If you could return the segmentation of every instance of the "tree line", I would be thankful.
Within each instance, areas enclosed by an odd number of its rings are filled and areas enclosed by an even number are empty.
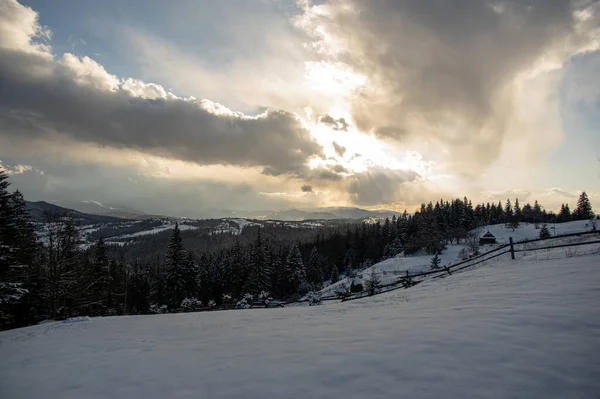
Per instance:
[[[473,205],[467,198],[424,204],[413,214],[404,213],[381,221],[356,223],[321,229],[290,242],[275,239],[268,227],[245,226],[242,237],[230,237],[234,244],[204,249],[187,244],[177,224],[165,244],[156,243],[164,248],[160,256],[127,258],[112,256],[120,249],[111,247],[100,237],[90,248],[83,245],[76,219],[61,214],[48,214],[46,222],[35,225],[31,219],[20,191],[9,193],[8,175],[0,169],[0,329],[31,325],[45,319],[63,319],[68,317],[158,313],[223,306],[269,298],[293,300],[320,289],[328,282],[335,282],[384,259],[403,253],[407,255],[418,253],[439,254],[448,243],[464,241],[471,229],[487,224],[506,223],[514,226],[524,222],[543,223],[560,220],[561,216],[543,210],[537,202],[520,207],[518,202]],[[594,217],[586,194],[582,192],[575,211],[569,213],[569,220]],[[285,234],[281,227],[276,227],[277,234]]]

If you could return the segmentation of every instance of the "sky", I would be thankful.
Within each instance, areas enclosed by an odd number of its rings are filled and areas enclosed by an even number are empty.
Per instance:
[[[10,175],[13,189],[20,189],[28,200],[65,201],[93,201],[174,216],[207,217],[216,209],[267,210],[329,206],[354,206],[371,209],[412,210],[423,202],[467,196],[477,202],[538,201],[551,211],[568,202],[574,208],[579,193],[586,190],[597,213],[600,209],[600,1],[581,0],[500,0],[429,2],[381,0],[253,0],[109,1],[100,2],[24,0],[0,0],[0,164]]]

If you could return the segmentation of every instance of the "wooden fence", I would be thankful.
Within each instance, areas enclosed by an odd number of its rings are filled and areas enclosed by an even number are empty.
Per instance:
[[[545,238],[532,239],[514,242],[511,236],[508,244],[502,245],[484,253],[445,267],[435,270],[425,272],[410,274],[406,270],[406,275],[395,282],[380,286],[380,290],[373,295],[377,295],[396,290],[408,288],[417,284],[423,281],[425,277],[432,276],[432,278],[442,278],[462,270],[475,266],[506,254],[511,254],[511,259],[515,260],[515,253],[535,251],[559,248],[579,246],[595,244],[600,244],[600,240],[596,240],[581,242],[553,245],[546,245],[538,247],[516,249],[515,246],[520,246],[536,242],[549,241],[557,239],[562,239],[570,237],[578,237],[590,235],[596,235],[600,236],[600,230],[595,230],[586,232],[558,235]],[[363,292],[341,299],[343,301],[349,301],[363,298],[369,296],[367,292]],[[321,300],[340,300],[338,297],[326,297]],[[421,278],[421,280],[414,280]]]

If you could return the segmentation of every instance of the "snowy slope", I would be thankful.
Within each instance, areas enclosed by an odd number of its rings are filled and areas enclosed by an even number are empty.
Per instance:
[[[248,310],[149,316],[94,318],[73,323],[56,322],[0,333],[0,397],[5,398],[246,398],[370,398],[597,398],[600,390],[600,328],[600,254],[544,261],[502,259],[494,264],[440,280],[427,281],[415,287],[356,301],[311,307]]]
[[[499,224],[486,226],[476,230],[483,235],[486,231],[490,231],[496,238],[498,243],[504,244],[509,242],[509,237],[513,237],[514,242],[525,240],[538,238],[540,230],[535,228],[535,225],[530,223],[522,223],[513,232],[513,229],[505,226],[504,224]],[[581,221],[577,221],[553,224],[547,224],[547,226],[552,235],[561,235],[581,232],[586,231],[590,231],[592,227],[589,222],[590,221],[582,220]],[[600,227],[600,222],[598,222],[598,227]]]
[[[405,256],[401,253],[395,257],[377,263],[371,267],[359,272],[356,282],[366,279],[374,268],[380,279],[382,284],[394,283],[407,271],[411,274],[430,271],[432,255],[415,255]],[[496,237],[497,245],[503,245],[508,243],[511,236],[515,242],[538,238],[540,230],[535,228],[535,224],[521,223],[519,227],[513,229],[502,224],[484,226],[474,230],[480,237],[488,231]],[[589,231],[593,228],[588,221],[575,221],[558,224],[551,224],[547,226],[554,237],[554,231],[560,235]],[[451,265],[462,260],[459,256],[461,250],[467,247],[465,243],[459,244],[449,244],[439,256],[441,266]],[[325,286],[319,293],[323,296],[333,296],[341,284],[350,284],[350,280],[343,277],[338,283]],[[485,252],[497,247],[492,245],[485,245],[480,248],[480,252]],[[569,239],[564,242],[558,242],[554,239],[549,245],[556,245],[572,241],[577,239]],[[599,239],[596,237],[588,237],[592,239]]]

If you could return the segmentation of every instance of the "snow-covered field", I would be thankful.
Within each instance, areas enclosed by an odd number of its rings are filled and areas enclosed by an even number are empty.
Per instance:
[[[0,398],[246,398],[545,398],[599,398],[600,389],[600,254],[584,256],[540,261],[530,255],[515,261],[503,258],[480,268],[438,280],[430,280],[412,288],[350,302],[316,306],[147,316],[94,318],[73,323],[56,322],[0,333]]]

